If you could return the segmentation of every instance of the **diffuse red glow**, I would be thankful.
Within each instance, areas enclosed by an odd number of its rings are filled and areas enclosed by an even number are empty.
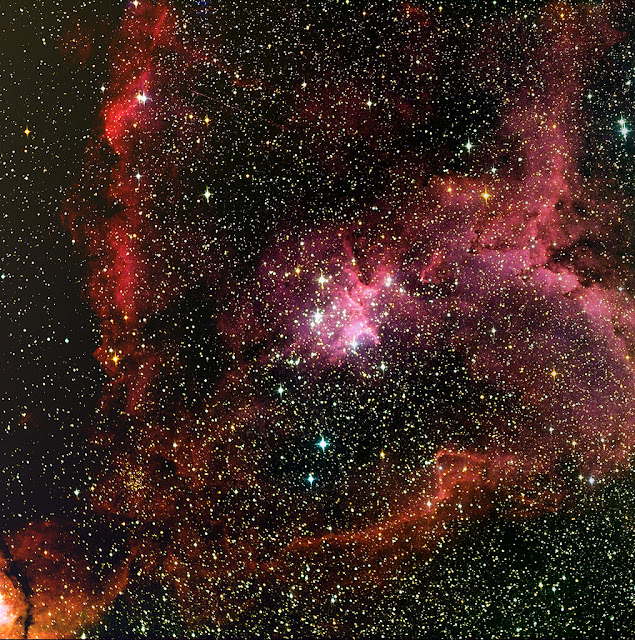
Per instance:
[[[515,86],[493,40],[504,26],[514,38],[523,36],[523,25],[492,25],[473,49],[474,74],[495,94],[506,95],[506,110],[488,151],[499,171],[470,177],[448,172],[422,180],[429,168],[393,158],[396,182],[402,178],[412,191],[379,193],[377,203],[361,203],[354,223],[319,223],[289,230],[282,221],[257,252],[252,271],[233,282],[232,249],[220,221],[222,212],[203,209],[202,186],[189,167],[200,167],[199,142],[213,130],[187,88],[191,71],[175,72],[169,60],[205,62],[226,71],[213,50],[198,51],[185,41],[181,14],[168,5],[144,3],[124,20],[113,60],[112,80],[103,112],[102,143],[115,155],[109,164],[87,168],[107,179],[102,212],[80,197],[71,206],[66,223],[90,257],[89,291],[103,339],[96,355],[110,376],[101,409],[111,422],[93,436],[104,457],[91,498],[94,511],[129,522],[135,567],[149,577],[169,579],[191,621],[224,620],[251,601],[250,585],[271,573],[293,584],[302,565],[314,565],[310,584],[347,579],[380,583],[414,556],[427,557],[460,520],[483,518],[495,510],[511,517],[527,517],[556,508],[576,490],[561,468],[571,459],[586,483],[626,467],[635,441],[635,379],[630,359],[635,337],[633,305],[604,257],[576,251],[584,240],[619,228],[608,205],[589,201],[579,171],[582,74],[618,39],[604,10],[552,4],[543,12],[533,65],[521,86]],[[381,393],[365,355],[380,347],[389,357],[405,350],[421,362],[451,350],[460,356],[474,383],[511,394],[522,410],[502,418],[482,408],[483,426],[468,445],[440,433],[435,453],[405,478],[388,452],[376,457],[376,497],[383,505],[340,527],[329,526],[317,503],[274,475],[280,443],[303,428],[301,410],[287,407],[261,382],[281,362],[292,362],[305,377],[318,379],[345,368],[357,375],[356,384]],[[52,543],[58,534],[41,524],[14,535],[8,544],[13,562],[22,563],[34,595],[26,597],[5,569],[1,574],[0,623],[13,634],[30,610],[29,638],[49,634],[69,635],[96,619],[125,585],[131,553],[103,584],[92,578],[88,567]],[[389,99],[401,125],[375,128],[367,116],[375,106],[360,78],[361,88],[339,80],[288,107],[296,116],[279,134],[279,143],[294,135],[326,139],[313,153],[324,172],[339,176],[349,159],[332,151],[358,135],[386,162],[390,159],[377,140],[432,116],[430,107]],[[207,379],[203,399],[188,404],[180,390],[191,387],[170,334],[176,324],[192,320],[167,314],[179,299],[199,290],[219,304],[206,319],[229,355]],[[398,14],[434,32],[432,16],[406,3]],[[347,476],[334,491],[350,498],[366,481]],[[606,276],[588,284],[582,273],[592,267]],[[422,65],[432,68],[434,52],[422,52]],[[595,216],[579,216],[580,203],[597,212]],[[571,71],[564,82],[559,75],[565,65]],[[556,261],[559,251],[571,259]]]

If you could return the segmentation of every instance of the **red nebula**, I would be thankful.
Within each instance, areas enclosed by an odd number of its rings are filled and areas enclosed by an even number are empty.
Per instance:
[[[446,44],[440,16],[404,2],[385,34],[379,60],[393,71],[351,78],[348,62],[326,52],[323,64],[298,63],[313,89],[303,93],[295,75],[280,112],[290,116],[281,124],[250,109],[261,95],[278,96],[274,83],[234,69],[212,33],[208,40],[189,26],[194,17],[165,3],[144,2],[126,14],[113,47],[111,75],[99,129],[88,153],[86,173],[67,207],[65,223],[89,261],[88,292],[103,340],[95,355],[109,375],[92,441],[100,459],[89,501],[93,511],[126,528],[130,550],[107,575],[95,575],[76,541],[68,540],[63,524],[37,523],[6,538],[7,548],[30,592],[24,591],[5,566],[0,576],[0,622],[8,635],[22,631],[29,615],[28,637],[68,636],[96,621],[126,584],[131,563],[138,575],[169,582],[191,624],[234,620],[275,575],[300,590],[334,581],[381,585],[403,564],[428,557],[460,522],[499,513],[520,519],[555,510],[575,492],[567,464],[589,483],[626,468],[635,443],[635,375],[630,358],[635,342],[635,312],[610,259],[589,242],[625,228],[607,203],[597,202],[580,173],[582,107],[580,101],[585,75],[621,37],[611,26],[611,8],[549,4],[540,14],[537,39],[512,18],[486,25],[457,61],[500,105],[500,120],[480,149],[464,149],[475,164],[469,175],[440,167],[432,152],[396,146],[404,136],[438,118],[429,98],[442,82],[432,74]],[[263,195],[262,210],[227,214],[238,198],[210,206],[206,179],[221,193],[230,183],[253,184],[256,161],[241,170],[223,135],[228,108],[252,119],[247,157],[264,147],[286,172],[303,161],[343,193],[326,215],[297,187],[280,211]],[[381,421],[449,351],[461,362],[473,388],[489,389],[505,398],[504,410],[491,408],[484,393],[476,409],[451,416],[430,437],[433,448],[425,450],[401,422]],[[333,487],[303,486],[298,453],[284,449],[312,437],[312,429],[341,429],[341,447],[360,438],[375,416],[386,429],[371,462],[350,465],[343,457]],[[531,65],[499,54],[501,34],[527,42]],[[361,167],[369,168],[369,200],[360,202],[347,176]],[[319,55],[297,34],[298,60],[320,59]],[[216,88],[211,108],[201,106],[205,82]],[[341,395],[354,413],[333,416]],[[319,489],[343,512],[327,514]],[[218,156],[235,169],[222,175]],[[359,507],[350,517],[341,505]],[[298,577],[310,565],[311,579]]]

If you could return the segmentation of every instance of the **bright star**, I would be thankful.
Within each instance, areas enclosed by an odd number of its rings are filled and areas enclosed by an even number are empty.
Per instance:
[[[329,444],[322,436],[321,440],[317,444],[322,450],[324,453],[325,448],[330,445]]]
[[[468,153],[470,153],[473,147],[472,143],[468,140],[468,141],[465,146],[466,150],[467,148]]]
[[[203,194],[203,195],[206,199],[207,202],[209,202],[209,199],[211,196],[212,195],[208,188],[206,188],[206,190]]]
[[[139,103],[145,105],[145,104],[148,99],[144,92],[141,92],[137,94],[137,99]]]
[[[317,479],[310,473],[306,479],[306,480],[312,488],[313,483]]]

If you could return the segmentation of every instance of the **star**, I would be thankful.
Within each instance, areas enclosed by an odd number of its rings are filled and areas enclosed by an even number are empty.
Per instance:
[[[322,436],[321,441],[317,443],[317,446],[321,448],[323,452],[329,444]]]
[[[28,138],[31,132],[28,127],[29,126],[27,126],[24,131],[25,135],[26,133],[27,138]]]
[[[206,200],[209,204],[209,200],[212,194],[211,193],[207,187],[206,190],[203,194],[203,195],[206,199]]]
[[[309,484],[312,488],[312,486],[316,479],[311,472],[307,477],[306,480]]]

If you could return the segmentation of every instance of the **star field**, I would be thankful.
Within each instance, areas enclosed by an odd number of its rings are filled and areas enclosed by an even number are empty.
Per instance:
[[[11,6],[2,53],[10,90],[0,103],[6,133],[0,277],[3,340],[4,519],[0,549],[0,635],[8,637],[485,637],[626,635],[633,628],[633,483],[630,463],[635,445],[635,280],[633,245],[633,20],[631,3],[403,2],[228,3],[141,0],[112,7],[50,3],[41,9]]]

